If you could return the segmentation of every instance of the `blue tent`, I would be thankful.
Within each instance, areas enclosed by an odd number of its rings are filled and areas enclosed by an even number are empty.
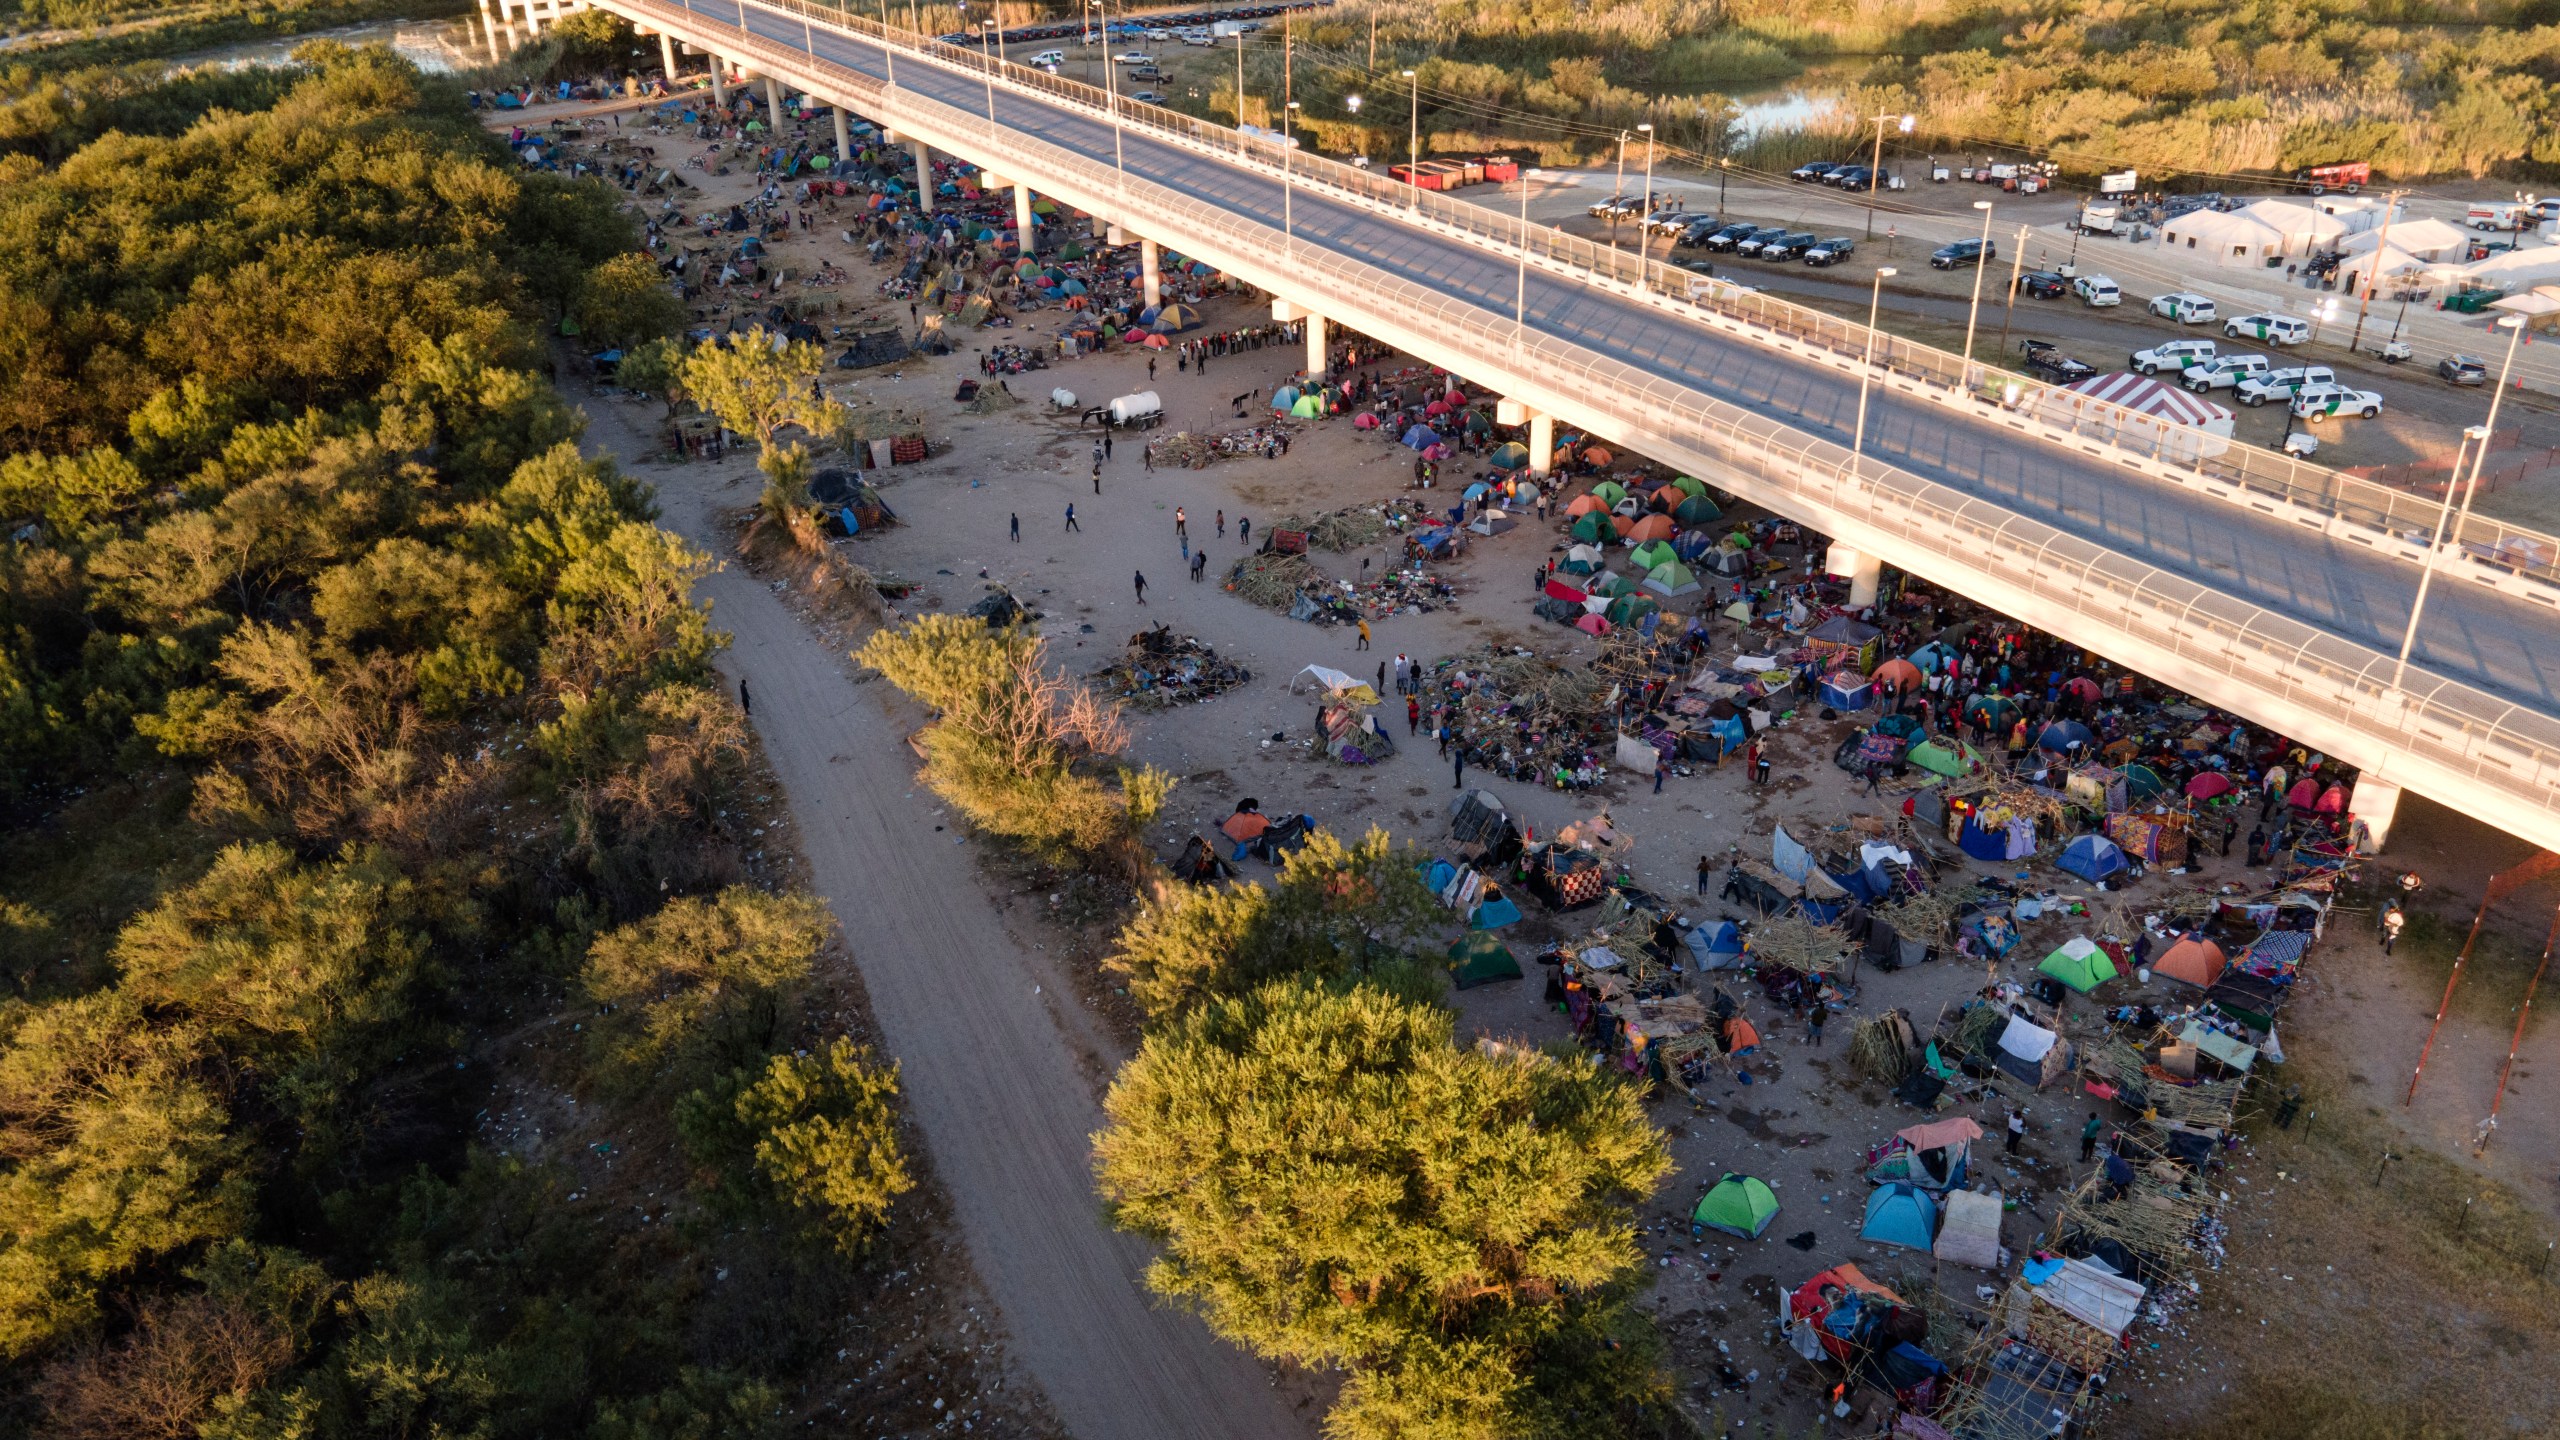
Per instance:
[[[1283,385],[1274,392],[1271,401],[1271,406],[1275,411],[1285,413],[1293,409],[1300,395],[1294,386]]]
[[[2102,835],[2086,834],[2070,842],[2057,862],[2059,868],[2093,883],[2104,880],[2128,868],[2128,861],[2119,847]]]
[[[1463,494],[1463,498],[1469,501],[1473,501],[1492,492],[1491,486],[1483,482],[1477,482],[1468,486]]]
[[[2059,720],[2045,725],[2036,738],[2037,748],[2058,753],[2065,753],[2074,745],[2089,746],[2095,737],[2086,726],[2075,721]]]
[[[1142,309],[1137,316],[1137,323],[1143,326],[1152,324],[1160,315],[1162,307],[1158,305],[1149,305]]]
[[[1749,739],[1748,725],[1743,715],[1738,712],[1732,716],[1710,720],[1709,729],[1718,736],[1728,750],[1744,745]]]
[[[1498,893],[1479,902],[1470,923],[1470,930],[1487,931],[1518,923],[1524,918],[1518,907],[1504,895]]]
[[[1410,448],[1421,450],[1441,442],[1441,437],[1429,426],[1418,423],[1408,428],[1400,442]]]
[[[1675,555],[1684,562],[1693,562],[1715,547],[1715,539],[1703,530],[1691,529],[1679,533],[1671,542]]]
[[[1908,1182],[1897,1182],[1879,1188],[1871,1194],[1860,1236],[1864,1240],[1923,1251],[1931,1250],[1937,1226],[1937,1206],[1928,1194]]]
[[[1739,928],[1733,922],[1720,920],[1711,924],[1699,926],[1688,932],[1683,939],[1698,969],[1704,971],[1739,967],[1742,963],[1744,944]]]
[[[1819,694],[1820,703],[1839,711],[1856,711],[1866,709],[1873,697],[1873,686],[1852,672],[1842,672],[1823,678]]]

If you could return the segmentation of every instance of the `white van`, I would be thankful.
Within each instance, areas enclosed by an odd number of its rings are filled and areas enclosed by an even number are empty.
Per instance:
[[[2113,307],[2121,304],[2122,294],[2116,282],[2100,273],[2080,276],[2073,283],[2073,290],[2087,305],[2094,308]]]

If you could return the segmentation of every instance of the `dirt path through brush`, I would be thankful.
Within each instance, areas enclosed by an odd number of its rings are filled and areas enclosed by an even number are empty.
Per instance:
[[[1040,1385],[1071,1432],[1098,1440],[1219,1436],[1304,1440],[1314,1420],[1246,1355],[1216,1339],[1196,1319],[1155,1305],[1140,1285],[1149,1247],[1107,1228],[1092,1186],[1088,1136],[1102,1124],[1093,1075],[1119,1058],[1091,1053],[1094,1034],[1044,955],[1010,932],[934,798],[917,784],[903,734],[914,718],[891,713],[892,693],[854,683],[842,658],[820,643],[766,584],[732,564],[702,582],[716,625],[734,637],[721,669],[751,686],[752,720],[792,808],[816,890],[831,905],[862,972],[885,1044],[900,1063],[907,1100],[950,1195],[978,1274],[1002,1311],[1012,1356]],[[735,469],[637,464],[644,447],[617,406],[594,405],[592,435],[659,486],[665,525],[718,556],[731,550],[716,510],[748,498],[722,484]]]

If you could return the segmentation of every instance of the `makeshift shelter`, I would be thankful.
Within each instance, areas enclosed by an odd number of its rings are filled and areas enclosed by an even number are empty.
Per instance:
[[[1721,920],[1693,928],[1684,937],[1684,944],[1691,954],[1696,968],[1701,971],[1736,968],[1741,965],[1746,947],[1740,929],[1734,922]]]
[[[1448,948],[1449,965],[1455,988],[1464,990],[1488,983],[1522,979],[1523,973],[1517,959],[1507,946],[1489,933],[1480,930],[1468,933]]]
[[[2074,838],[2055,862],[2058,868],[2093,883],[2101,882],[2129,868],[2129,864],[2122,849],[2103,835],[2089,834]]]
[[[2123,372],[2109,372],[2045,391],[2035,403],[2035,416],[2048,424],[2092,436],[2112,439],[2122,446],[2188,464],[2222,455],[2229,449],[2235,418],[2232,411],[2164,381]]]
[[[1958,1190],[1945,1195],[1941,1224],[1931,1253],[1939,1260],[1989,1271],[2001,1269],[2003,1201],[2001,1193]]]
[[[1872,670],[1877,662],[1881,630],[1845,614],[1836,615],[1814,627],[1806,634],[1807,646],[1827,667],[1851,669],[1862,675]]]
[[[2154,961],[2150,967],[2154,974],[2201,988],[2209,988],[2221,979],[2228,965],[2226,955],[2219,946],[2199,936],[2189,936],[2173,944]]]
[[[1290,689],[1293,694],[1298,687],[1298,681],[1310,677],[1332,699],[1350,704],[1375,705],[1379,697],[1370,685],[1338,670],[1311,664],[1303,669],[1291,683]]]
[[[1834,710],[1845,712],[1865,710],[1873,701],[1873,687],[1864,676],[1852,670],[1840,670],[1825,676],[1820,684],[1819,703]]]
[[[1867,1153],[1866,1179],[1872,1184],[1906,1183],[1928,1191],[1959,1189],[1966,1181],[1972,1143],[1984,1135],[1981,1125],[1969,1117],[1957,1116],[1907,1127]]]
[[[1699,1200],[1692,1213],[1692,1226],[1719,1231],[1746,1239],[1758,1239],[1779,1212],[1780,1205],[1770,1186],[1762,1180],[1727,1171]]]
[[[1817,1273],[1788,1293],[1783,1326],[1789,1346],[1808,1361],[1828,1357],[1841,1362],[1851,1362],[1881,1339],[1896,1317],[1910,1314],[1899,1294],[1863,1275],[1855,1264],[1841,1264]],[[1920,1338],[1926,1338],[1923,1320]]]
[[[1928,1252],[1937,1234],[1938,1210],[1930,1195],[1907,1182],[1882,1186],[1871,1193],[1859,1234],[1862,1240]]]
[[[1912,747],[1905,757],[1909,763],[1941,777],[1954,778],[1979,772],[1987,768],[1987,763],[1979,752],[1967,743],[1950,736],[1941,736],[1924,741]]]
[[[2040,1090],[2070,1069],[2071,1048],[2056,1033],[2014,1013],[2008,1016],[1997,1041],[1994,1061],[2004,1073]]]
[[[2107,953],[2085,937],[2074,937],[2047,955],[2039,965],[2039,972],[2056,980],[2083,995],[2090,993],[2103,983],[2118,978],[2119,973]]]

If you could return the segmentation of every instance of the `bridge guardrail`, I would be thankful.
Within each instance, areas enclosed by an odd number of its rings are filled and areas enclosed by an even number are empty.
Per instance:
[[[2392,658],[1891,466],[1620,362],[1577,354],[1572,344],[1489,317],[1481,305],[1442,296],[1327,248],[1272,235],[1270,227],[909,90],[743,32],[738,50],[821,71],[853,100],[906,107],[952,135],[969,135],[1002,165],[1037,170],[1104,196],[1143,188],[1148,209],[1324,293],[1352,294],[1412,332],[1428,334],[1470,358],[1472,373],[1506,372],[1612,416],[1627,432],[1778,483],[1829,511],[1962,568],[1982,569],[2034,599],[2129,634],[2184,661],[2277,696],[2316,718],[2507,794],[2560,833],[2560,721],[2440,676],[2392,686]],[[613,0],[617,6],[678,8],[661,0]]]
[[[2421,548],[2440,534],[2442,503],[2234,442],[2213,456],[2177,453],[2198,448],[2192,437],[2167,434],[2158,422],[2104,402],[2074,400],[2068,408],[2036,406],[2047,382],[1878,331],[1875,360],[1888,370],[1945,391],[1996,401],[2042,425],[2173,470],[2180,470]],[[1290,180],[1375,206],[1410,211],[1442,228],[1640,293],[1691,307],[1847,355],[1863,355],[1868,344],[1865,325],[1735,285],[1718,285],[1670,264],[1519,219],[1320,157],[1292,152]],[[1107,117],[1116,106],[1120,121],[1277,175],[1277,147],[1252,141],[1239,132],[961,46],[884,26],[839,6],[804,0],[756,0],[761,4],[827,22],[881,44]],[[2461,520],[2455,539],[2458,554],[2560,590],[2560,537],[2473,513]]]

